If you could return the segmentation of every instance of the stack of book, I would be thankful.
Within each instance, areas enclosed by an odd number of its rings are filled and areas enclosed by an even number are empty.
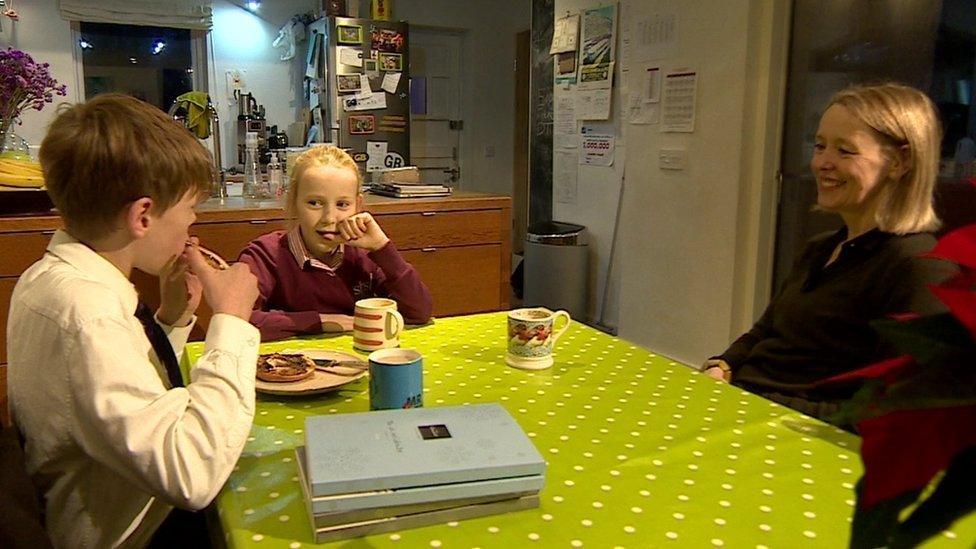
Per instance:
[[[370,189],[373,193],[388,196],[399,198],[434,197],[451,195],[452,188],[444,185],[434,184],[390,183],[383,183],[375,182],[371,184]]]
[[[538,495],[544,484],[545,461],[511,416],[498,404],[410,409],[312,417],[306,418],[305,447],[295,448],[303,493],[316,542],[320,543],[538,507]]]

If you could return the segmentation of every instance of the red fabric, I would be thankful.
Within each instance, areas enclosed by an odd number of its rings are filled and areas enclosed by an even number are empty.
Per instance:
[[[976,268],[976,224],[971,224],[955,230],[940,238],[934,248],[929,252],[921,256],[944,259],[969,268]]]
[[[904,355],[886,360],[862,368],[837,375],[823,380],[817,383],[818,386],[836,383],[840,383],[862,379],[870,379],[883,378],[886,385],[890,385],[894,377],[899,374],[907,368],[915,364],[914,359],[908,355]]]
[[[937,298],[947,306],[954,317],[967,329],[974,339],[976,339],[976,293],[969,289],[938,287],[932,287],[931,290]]]
[[[864,465],[863,489],[858,504],[860,508],[867,509],[879,503],[909,491],[923,489],[937,473],[946,468],[954,456],[963,449],[976,444],[976,405],[959,407],[895,411],[888,414],[860,421],[856,426],[862,437],[861,454]]]

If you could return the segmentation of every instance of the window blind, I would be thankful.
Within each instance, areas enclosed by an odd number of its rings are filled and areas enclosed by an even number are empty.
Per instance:
[[[208,30],[212,27],[212,0],[59,0],[59,7],[62,19],[73,21],[123,24]]]

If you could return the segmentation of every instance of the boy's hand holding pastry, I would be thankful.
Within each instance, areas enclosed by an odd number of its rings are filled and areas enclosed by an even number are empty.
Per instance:
[[[179,256],[171,259],[164,267],[159,276],[160,284],[160,306],[157,312],[158,320],[170,326],[182,327],[188,325],[200,303],[202,292],[202,285],[198,277],[189,271],[187,260],[183,257]]]
[[[379,250],[390,241],[371,214],[366,211],[349,217],[338,222],[336,226],[340,236],[347,244],[373,252]]]
[[[198,248],[196,240],[192,238],[191,245],[186,246],[184,254],[191,270],[199,279],[202,285],[203,295],[214,313],[226,313],[249,321],[253,306],[258,296],[257,280],[246,264],[236,263],[225,269],[219,270],[212,267]]]

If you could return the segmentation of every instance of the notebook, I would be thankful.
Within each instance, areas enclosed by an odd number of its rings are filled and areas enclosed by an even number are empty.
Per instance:
[[[539,495],[532,495],[499,501],[467,505],[438,510],[332,526],[313,529],[316,543],[320,543],[432,525],[534,508],[539,507]]]
[[[523,477],[541,478],[545,470],[545,461],[509,413],[497,403],[463,406],[407,409],[308,417],[305,426],[306,455],[310,488],[315,498],[392,489],[422,488],[429,489],[434,486]]]
[[[403,504],[393,504],[381,506],[356,508],[351,510],[334,510],[335,506],[323,505],[322,498],[313,498],[310,494],[306,471],[305,453],[303,447],[297,447],[295,451],[299,472],[299,477],[306,507],[306,511],[314,527],[319,528],[369,521],[373,520],[478,504],[495,502],[533,495],[537,495],[537,491],[503,492],[485,496],[452,498]],[[379,492],[376,498],[365,497],[358,503],[375,504],[384,503],[381,494],[395,492],[390,490]]]

